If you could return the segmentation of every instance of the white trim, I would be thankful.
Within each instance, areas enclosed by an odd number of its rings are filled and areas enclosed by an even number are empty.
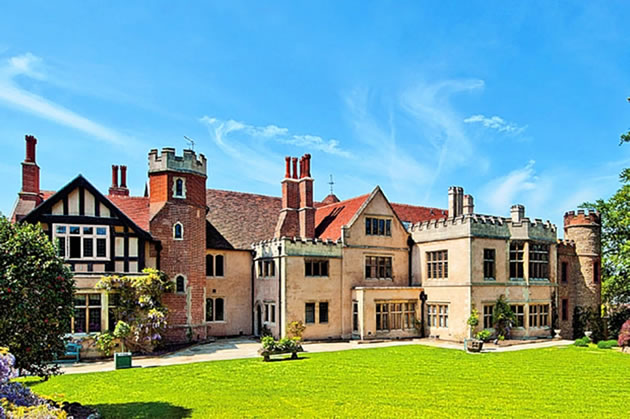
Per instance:
[[[183,240],[184,238],[184,228],[183,224],[179,221],[178,221],[173,224],[172,232],[173,234],[173,240]],[[176,237],[176,227],[177,225],[181,226],[181,237]]]
[[[173,179],[172,194],[173,198],[185,199],[187,191],[186,186],[186,179],[183,177],[173,177]],[[178,179],[182,181],[182,194],[180,195],[177,194],[177,183]]]

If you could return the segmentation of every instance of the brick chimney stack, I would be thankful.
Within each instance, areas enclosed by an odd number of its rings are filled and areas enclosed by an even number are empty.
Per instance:
[[[315,209],[313,205],[313,180],[310,176],[310,164],[311,154],[305,154],[300,160],[300,170],[299,190],[300,206],[298,211],[299,217],[299,227],[300,237],[313,238],[315,230]]]
[[[118,178],[119,165],[112,165],[112,184],[109,190],[109,195],[125,196],[129,196],[129,191],[126,185],[126,171],[127,167],[123,165],[120,166],[121,180],[120,186],[118,182],[119,176]]]
[[[36,149],[37,139],[31,135],[25,135],[26,147],[26,152],[25,159],[22,163],[22,188],[19,194],[20,198],[24,200],[34,201],[37,206],[42,200],[40,195],[40,169],[36,162]]]
[[[298,216],[298,210],[300,207],[300,193],[298,175],[298,158],[287,156],[285,159],[285,177],[282,181],[282,207],[275,230],[274,237],[296,237],[300,236],[300,226]],[[300,169],[304,163],[300,160]]]

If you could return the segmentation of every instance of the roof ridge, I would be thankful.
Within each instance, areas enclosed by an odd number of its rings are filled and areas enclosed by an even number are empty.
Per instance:
[[[249,195],[260,196],[268,198],[278,199],[282,199],[282,197],[278,196],[267,195],[258,193],[246,192],[237,191],[225,189],[210,188],[206,188],[206,191],[213,191],[226,192],[244,195]]]
[[[392,202],[391,205],[396,205],[412,207],[418,208],[433,209],[442,211],[446,211],[446,209],[445,208],[431,207],[427,206],[410,204],[402,203],[398,203]]]
[[[317,207],[318,211],[320,209],[324,209],[331,206],[343,204],[343,203],[361,198],[367,197],[371,195],[371,193],[368,193],[361,195],[343,200],[337,202],[324,205]]]

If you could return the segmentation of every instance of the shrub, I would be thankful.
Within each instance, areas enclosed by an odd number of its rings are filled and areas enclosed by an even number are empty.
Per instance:
[[[630,346],[630,320],[628,320],[622,325],[621,330],[618,339],[618,345],[621,347],[625,347]]]
[[[276,343],[275,339],[271,336],[263,336],[261,340],[263,348],[264,349],[270,351],[274,351],[276,348]]]
[[[512,325],[516,323],[516,317],[506,300],[504,295],[501,295],[495,303],[493,310],[493,321],[497,335],[500,339],[509,338]]]
[[[288,333],[289,337],[299,338],[301,340],[304,331],[306,327],[303,323],[304,322],[297,320],[299,321],[294,321],[288,324]]]
[[[0,346],[8,347],[16,357],[15,367],[43,377],[58,373],[59,367],[51,362],[65,353],[65,335],[68,331],[73,312],[74,281],[62,258],[58,257],[56,248],[39,225],[25,224],[12,224],[4,216],[0,219]]]
[[[114,349],[116,345],[115,337],[108,331],[102,333],[98,333],[95,337],[95,342],[98,349],[106,356],[111,356]]]
[[[483,342],[487,342],[490,338],[492,334],[489,330],[485,329],[476,334],[475,336],[476,338],[485,341]]]
[[[616,340],[602,340],[597,343],[597,347],[600,349],[610,349],[614,347],[617,347],[618,345]]]
[[[620,332],[622,325],[628,320],[630,320],[630,307],[626,307],[611,312],[609,317],[608,324],[608,328],[609,336],[618,336]]]
[[[574,343],[573,344],[574,346],[583,347],[588,347],[590,343],[590,339],[587,337],[581,337],[583,338],[576,339]]]

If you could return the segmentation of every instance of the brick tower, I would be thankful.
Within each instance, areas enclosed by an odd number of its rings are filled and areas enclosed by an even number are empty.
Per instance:
[[[170,311],[169,328],[166,338],[175,341],[206,339],[205,316],[205,279],[206,181],[206,158],[202,153],[197,156],[193,150],[183,150],[183,156],[176,156],[174,148],[163,148],[160,155],[156,149],[149,151],[149,196],[151,217],[150,226],[150,233],[161,242],[160,267],[175,283],[176,291],[166,296],[165,302]]]
[[[577,260],[575,272],[571,272],[570,276],[575,306],[598,308],[601,303],[601,220],[598,212],[580,210],[567,212],[564,216],[564,235],[566,240],[573,241]]]

